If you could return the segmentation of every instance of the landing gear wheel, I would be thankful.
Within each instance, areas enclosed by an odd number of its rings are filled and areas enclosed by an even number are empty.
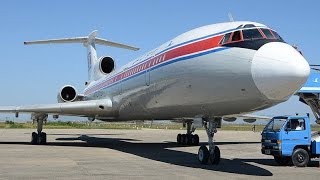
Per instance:
[[[187,138],[186,134],[182,134],[181,137],[181,143],[182,145],[186,145],[186,138]]]
[[[200,147],[198,151],[198,159],[201,164],[207,164],[209,159],[209,152],[206,146],[204,145],[200,146]]]
[[[39,144],[44,145],[45,145],[47,141],[46,134],[47,133],[41,132],[40,135],[39,140]]]
[[[188,145],[192,145],[192,136],[194,135],[190,134],[186,134],[185,144]]]
[[[210,155],[209,159],[210,158],[211,165],[212,164],[219,164],[221,156],[220,155],[220,150],[218,146],[215,146],[214,150],[211,150]]]
[[[199,136],[196,134],[192,136],[192,145],[196,145],[195,146],[199,145]]]
[[[186,145],[199,145],[199,136],[197,134],[193,135],[194,134],[178,134],[177,137],[177,144]]]
[[[182,144],[182,142],[181,139],[182,141],[182,136],[183,135],[179,134],[177,136],[177,144]]]
[[[33,132],[32,135],[31,144],[34,145],[40,145],[38,144],[43,145],[45,145],[47,141],[46,134],[47,133],[42,132],[39,134],[35,132]]]
[[[38,144],[38,134],[36,132],[32,132],[31,144],[34,145]]]
[[[309,155],[307,151],[303,149],[300,148],[296,149],[293,153],[292,158],[292,162],[294,166],[299,167],[304,167],[308,165],[309,161]]]

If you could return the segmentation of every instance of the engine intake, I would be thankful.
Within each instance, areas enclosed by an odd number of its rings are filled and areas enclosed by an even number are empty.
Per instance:
[[[77,98],[77,93],[76,89],[73,86],[67,85],[63,87],[62,87],[59,93],[58,94],[58,101],[59,103],[64,102],[72,102],[76,100]]]
[[[100,71],[104,74],[108,74],[112,72],[115,68],[115,63],[112,57],[106,56],[108,57],[101,57],[99,61],[100,66],[99,64]]]

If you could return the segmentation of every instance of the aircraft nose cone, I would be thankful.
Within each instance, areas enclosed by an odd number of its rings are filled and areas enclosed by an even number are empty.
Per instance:
[[[310,73],[310,68],[308,63],[302,55],[295,49],[291,46],[287,44],[279,42],[272,42],[264,45],[257,51],[253,58],[252,65],[251,69],[254,82],[259,90],[270,100],[275,100],[279,101],[288,99],[290,96],[302,87],[308,78]]]

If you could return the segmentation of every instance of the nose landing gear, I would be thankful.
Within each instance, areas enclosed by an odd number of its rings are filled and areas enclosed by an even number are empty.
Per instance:
[[[206,164],[210,161],[211,164],[219,164],[221,158],[220,154],[220,150],[218,146],[215,145],[213,140],[214,136],[214,135],[217,131],[217,122],[216,122],[213,120],[204,120],[204,127],[206,131],[208,137],[208,141],[209,149],[204,145],[200,146],[199,150],[198,151],[198,159],[201,164]]]

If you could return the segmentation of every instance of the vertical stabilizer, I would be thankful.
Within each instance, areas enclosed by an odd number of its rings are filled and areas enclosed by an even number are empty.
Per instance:
[[[95,74],[94,71],[95,70],[94,68],[95,66],[98,62],[97,54],[95,44],[95,40],[97,33],[97,31],[93,31],[93,32],[89,34],[88,39],[88,41],[83,45],[87,48],[87,52],[88,70],[88,77],[89,83],[96,80]]]
[[[95,70],[96,71],[97,70],[96,66],[97,66],[99,62],[98,61],[96,49],[95,45],[98,44],[113,47],[131,50],[132,50],[136,51],[140,49],[138,48],[127,45],[99,38],[96,37],[98,31],[96,30],[92,32],[86,37],[76,37],[72,38],[54,39],[44,40],[30,41],[24,42],[25,45],[40,44],[62,43],[83,43],[83,44],[87,49],[88,72],[88,79],[89,79],[88,83],[98,80],[100,77],[96,76]]]

